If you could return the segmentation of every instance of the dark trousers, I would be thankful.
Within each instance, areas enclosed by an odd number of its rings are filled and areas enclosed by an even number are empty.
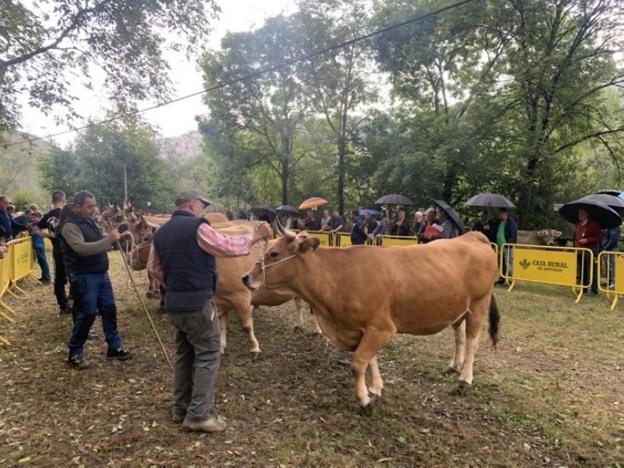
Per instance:
[[[71,275],[71,286],[74,297],[74,322],[70,340],[68,344],[70,357],[82,354],[84,344],[88,337],[89,332],[98,312],[101,316],[104,335],[109,348],[117,349],[123,344],[117,330],[116,309],[112,287],[107,271],[100,273],[92,273]]]
[[[67,279],[67,275],[61,252],[53,251],[54,267],[54,292],[58,306],[62,309],[67,308],[68,304],[68,299],[65,291],[65,287],[68,281]]]
[[[597,273],[596,266],[595,262],[591,262],[589,253],[577,252],[577,280],[584,286],[586,290],[590,287],[592,292],[597,293]],[[593,269],[593,278],[591,284],[592,285],[588,285],[589,277],[591,269],[589,268]]]
[[[186,312],[169,312],[168,316],[175,329],[175,339],[174,398],[173,414],[193,422],[203,421],[208,418],[214,399],[215,387],[220,360],[219,320],[217,312],[211,305],[211,301],[207,301],[201,310]]]
[[[38,247],[34,249],[36,258],[41,270],[41,281],[50,281],[50,272],[44,247]]]

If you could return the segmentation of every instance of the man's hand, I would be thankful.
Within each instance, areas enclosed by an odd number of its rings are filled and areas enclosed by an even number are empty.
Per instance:
[[[121,238],[121,233],[116,229],[114,229],[109,232],[108,237],[113,243],[117,241]]]
[[[273,235],[273,231],[267,222],[262,222],[255,227],[252,239],[252,244],[254,244],[261,240],[266,240],[270,239]]]

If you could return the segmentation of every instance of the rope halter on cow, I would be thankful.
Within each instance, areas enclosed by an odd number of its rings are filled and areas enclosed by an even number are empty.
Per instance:
[[[262,254],[260,261],[255,264],[260,266],[262,274],[262,286],[268,289],[275,289],[268,286],[266,278],[266,270],[270,268],[278,265],[297,257],[297,254],[293,254],[285,258],[269,264],[267,265],[265,262],[266,253],[266,249],[268,245],[268,241],[264,241],[264,246]],[[278,216],[276,216],[274,223],[276,230],[279,234],[285,237],[293,239],[296,237],[296,233],[284,227],[281,223]]]

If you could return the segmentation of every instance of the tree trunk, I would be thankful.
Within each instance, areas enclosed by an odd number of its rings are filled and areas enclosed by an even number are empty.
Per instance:
[[[346,144],[344,136],[339,136],[337,144],[338,154],[337,169],[336,167],[337,175],[337,194],[336,198],[337,202],[337,208],[340,214],[344,216],[344,194],[345,172],[345,162]]]

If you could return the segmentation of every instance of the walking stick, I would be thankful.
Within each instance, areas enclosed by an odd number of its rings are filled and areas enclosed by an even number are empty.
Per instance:
[[[156,338],[159,344],[166,361],[171,369],[174,368],[164,345],[152,319],[142,297],[139,292],[133,277],[125,255],[120,243],[117,239],[115,243],[120,253],[127,273],[135,293],[141,304],[143,310],[150,324]],[[109,221],[106,221],[110,229],[114,229],[112,225]]]

